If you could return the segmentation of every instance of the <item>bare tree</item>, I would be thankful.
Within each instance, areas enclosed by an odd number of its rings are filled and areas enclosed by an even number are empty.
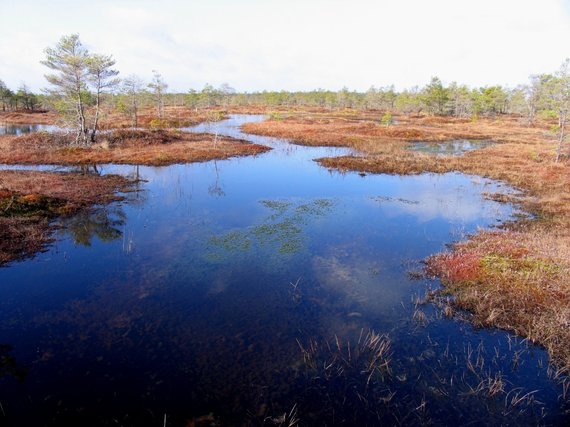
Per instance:
[[[133,128],[138,127],[138,108],[140,100],[139,98],[144,84],[141,78],[135,75],[131,75],[123,80],[123,85],[122,90],[125,95],[127,95],[129,101],[128,110],[129,114],[131,118],[131,124]]]
[[[158,117],[162,119],[163,115],[164,104],[163,97],[164,93],[168,86],[164,81],[162,75],[155,70],[153,70],[153,78],[151,82],[147,86],[153,91],[153,99],[157,107]]]
[[[449,100],[450,108],[453,112],[456,117],[466,117],[470,115],[472,104],[472,96],[471,92],[468,87],[464,85],[460,85],[453,81],[449,86]]]
[[[539,75],[532,75],[529,77],[530,83],[524,86],[525,99],[527,114],[527,120],[529,125],[533,124],[542,99],[544,95],[545,87],[548,81],[552,76],[550,75],[543,74]]]
[[[215,89],[213,85],[206,83],[201,91],[198,96],[199,103],[202,108],[212,107],[218,105],[219,97],[219,92]]]
[[[61,96],[70,105],[76,117],[77,132],[76,143],[82,142],[83,144],[87,144],[87,128],[85,114],[85,92],[87,88],[87,62],[89,57],[88,52],[82,45],[77,34],[73,34],[69,36],[63,36],[54,48],[45,49],[46,59],[40,62],[56,73],[44,75],[53,88],[47,91],[56,96]]]
[[[101,98],[102,93],[110,90],[118,85],[121,80],[116,77],[119,73],[119,71],[112,69],[116,62],[111,55],[106,55],[94,54],[88,58],[87,63],[88,73],[88,79],[94,89],[95,95],[95,111],[91,133],[91,142],[95,142],[96,133],[98,129],[98,124],[100,112]]]
[[[230,104],[231,97],[235,95],[236,91],[236,90],[227,83],[222,83],[218,89],[220,95],[222,99],[224,106],[226,106]]]
[[[23,81],[16,94],[16,102],[20,101],[23,108],[30,111],[34,111],[38,103],[37,95],[33,94],[27,85]]]
[[[380,106],[378,91],[373,84],[367,91],[364,98],[366,107],[368,109],[378,109]]]

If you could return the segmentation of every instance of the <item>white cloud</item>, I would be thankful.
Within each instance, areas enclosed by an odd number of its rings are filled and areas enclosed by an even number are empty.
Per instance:
[[[172,89],[184,91],[191,87],[200,88],[207,82],[217,85],[226,81],[239,90],[337,88],[344,86],[365,91],[372,84],[377,86],[394,83],[400,88],[425,84],[433,74],[448,82],[455,80],[473,85],[521,83],[532,73],[554,71],[568,54],[562,41],[570,39],[569,9],[562,0],[481,0],[477,1],[435,0],[374,1],[370,0],[314,0],[172,1],[101,1],[88,5],[68,0],[45,2],[19,1],[9,5],[0,1],[0,76],[11,87],[24,80],[34,88],[43,87],[41,61],[43,48],[54,44],[61,35],[78,32],[85,44],[94,50],[113,54],[123,74],[135,73],[149,79],[151,69],[159,69]]]

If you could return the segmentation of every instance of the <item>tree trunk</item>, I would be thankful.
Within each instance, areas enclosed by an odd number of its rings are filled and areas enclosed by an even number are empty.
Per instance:
[[[138,108],[136,96],[134,93],[131,99],[131,114],[132,128],[134,129],[138,127]]]
[[[95,114],[92,131],[91,132],[91,142],[93,143],[95,142],[96,134],[98,126],[99,113],[100,101],[100,91],[98,88],[96,98],[96,107]]]
[[[87,143],[87,132],[86,121],[84,112],[84,108],[83,101],[81,95],[81,85],[78,83],[76,86],[76,94],[77,98],[76,105],[78,117],[79,131],[76,140],[77,144],[80,138],[84,145],[88,144]],[[77,80],[79,83],[79,78]]]
[[[81,96],[79,96],[78,112],[80,128],[79,133],[81,136],[82,143],[85,145],[87,144],[87,134],[86,119],[85,119],[83,103],[82,104]]]
[[[556,162],[559,162],[564,141],[565,137],[565,125],[567,117],[567,112],[564,112],[560,114],[560,119],[559,124],[560,122],[559,139],[556,154]]]

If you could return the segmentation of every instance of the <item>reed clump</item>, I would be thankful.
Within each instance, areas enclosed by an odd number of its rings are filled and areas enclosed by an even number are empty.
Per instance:
[[[392,375],[390,366],[392,353],[390,339],[387,335],[379,334],[372,330],[366,332],[362,330],[356,342],[343,341],[336,335],[332,341],[309,340],[308,344],[297,341],[303,357],[306,389],[302,393],[306,402],[319,402],[319,408],[305,408],[307,413],[320,420],[334,420],[337,413],[346,418],[346,422],[356,425],[369,425],[383,419],[386,415],[378,403],[383,402],[387,407],[394,395],[388,387]]]

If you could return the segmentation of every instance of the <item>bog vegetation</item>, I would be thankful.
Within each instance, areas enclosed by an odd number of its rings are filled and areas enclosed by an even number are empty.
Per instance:
[[[32,93],[25,83],[15,90],[8,88],[0,79],[0,104],[2,111],[30,110],[56,110],[65,119],[66,127],[76,130],[76,143],[85,144],[96,142],[101,114],[120,113],[134,129],[140,125],[139,119],[141,110],[153,107],[156,114],[151,124],[155,126],[169,126],[165,111],[166,106],[186,107],[194,110],[211,109],[251,108],[258,105],[271,109],[320,108],[328,110],[382,110],[381,123],[389,126],[393,121],[393,115],[398,113],[410,117],[424,114],[462,118],[494,117],[502,115],[514,115],[530,126],[541,120],[549,120],[551,138],[557,140],[556,161],[565,154],[568,114],[570,110],[570,79],[569,60],[564,61],[559,70],[530,76],[527,83],[512,88],[499,85],[474,88],[455,82],[446,85],[436,76],[423,87],[414,87],[398,91],[394,86],[371,87],[365,92],[352,91],[345,87],[337,91],[320,89],[304,92],[271,91],[253,92],[238,92],[225,82],[217,87],[207,83],[202,89],[191,88],[185,93],[167,92],[168,85],[160,73],[154,69],[152,80],[146,84],[139,76],[131,75],[119,80],[112,55],[90,53],[83,46],[78,35],[63,36],[55,47],[46,49],[43,64],[52,72],[45,76],[50,86],[41,93]]]
[[[570,61],[564,61],[558,70],[530,76],[527,83],[514,87],[496,85],[474,88],[455,82],[445,84],[435,76],[425,86],[398,90],[394,86],[372,87],[365,92],[352,91],[345,87],[337,91],[320,89],[307,92],[270,91],[241,93],[225,83],[217,87],[207,84],[201,89],[190,89],[184,93],[167,92],[168,86],[161,74],[155,70],[150,83],[133,74],[120,80],[112,56],[87,52],[77,35],[64,36],[55,47],[47,49],[43,63],[51,71],[46,77],[50,87],[41,93],[32,93],[26,84],[11,90],[0,79],[0,120],[18,111],[56,111],[64,127],[73,132],[61,138],[32,136],[0,142],[2,163],[76,163],[103,162],[162,164],[193,160],[187,155],[189,142],[199,149],[199,161],[224,156],[215,149],[227,147],[216,138],[213,145],[197,144],[197,136],[183,137],[171,131],[150,132],[139,128],[166,128],[222,119],[226,112],[272,112],[268,122],[246,126],[248,132],[288,138],[299,144],[350,146],[358,152],[354,155],[318,160],[325,167],[363,172],[400,174],[457,171],[487,176],[506,181],[527,193],[518,202],[537,216],[535,220],[511,224],[507,230],[480,233],[467,242],[457,245],[453,251],[430,259],[428,272],[442,278],[458,307],[473,312],[477,323],[510,329],[546,346],[560,365],[570,368],[569,330],[570,320],[570,202],[568,190],[570,171],[567,125],[570,108]],[[438,141],[464,138],[494,140],[497,145],[459,157],[437,157],[406,150],[406,143],[411,140]],[[130,127],[131,132],[101,135],[99,128]],[[21,201],[24,195],[5,188],[11,200]],[[179,157],[163,157],[173,155],[162,151],[165,145],[176,148]],[[242,144],[247,155],[263,150]],[[115,150],[113,155],[100,150],[105,144],[107,149]]]

